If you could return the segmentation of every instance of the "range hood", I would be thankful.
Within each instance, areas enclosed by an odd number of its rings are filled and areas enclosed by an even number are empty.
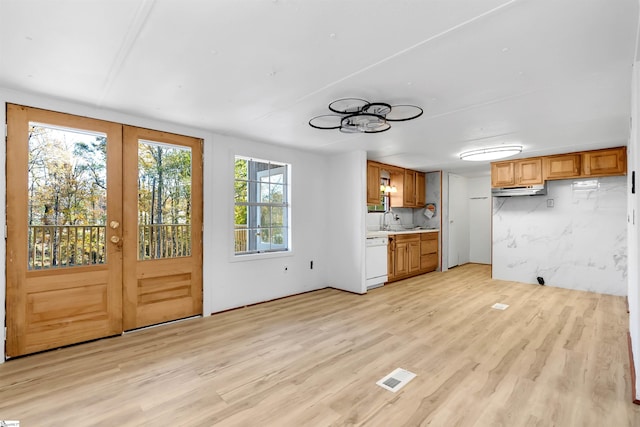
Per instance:
[[[547,195],[546,182],[542,185],[527,186],[506,188],[492,188],[492,197],[501,197],[524,196],[532,196]]]

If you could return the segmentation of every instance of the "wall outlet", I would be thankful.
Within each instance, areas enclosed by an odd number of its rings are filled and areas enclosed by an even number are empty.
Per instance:
[[[547,199],[547,207],[549,208],[553,208],[554,206],[554,199]]]

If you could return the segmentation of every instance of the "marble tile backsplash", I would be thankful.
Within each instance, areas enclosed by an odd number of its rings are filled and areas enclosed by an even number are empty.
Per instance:
[[[493,278],[536,284],[538,276],[543,277],[546,285],[616,295],[627,295],[627,262],[626,177],[604,177],[593,179],[548,181],[548,196],[493,198],[493,247],[492,252]]]

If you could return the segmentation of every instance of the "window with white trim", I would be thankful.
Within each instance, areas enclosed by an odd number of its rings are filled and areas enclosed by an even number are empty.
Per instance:
[[[285,163],[235,156],[234,173],[234,195],[235,199],[234,208],[234,235],[235,255],[242,255],[269,252],[289,251],[290,233],[289,219],[290,215],[289,193],[290,187],[289,177],[290,165]]]

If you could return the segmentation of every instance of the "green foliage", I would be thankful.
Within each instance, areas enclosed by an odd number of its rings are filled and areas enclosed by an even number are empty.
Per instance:
[[[29,225],[59,225],[104,224],[106,220],[106,174],[105,167],[106,139],[102,137],[93,137],[69,131],[61,131],[40,126],[31,126],[29,137],[29,165],[28,169],[29,187]]]
[[[39,259],[31,262],[39,268],[77,263],[83,257],[103,258],[94,252],[104,250],[104,234],[83,234],[81,240],[65,237],[64,233],[69,233],[70,228],[65,226],[105,226],[107,218],[107,141],[105,136],[93,136],[71,130],[64,130],[38,125],[31,125],[29,131],[28,187],[29,198],[28,225],[33,226],[59,226],[38,228],[40,235],[31,227],[29,242],[30,250]],[[154,232],[140,241],[142,257],[152,256],[159,257],[164,256],[157,247],[175,254],[180,247],[183,254],[190,250],[190,234],[188,226],[191,222],[191,150],[186,148],[142,141],[139,144],[138,173],[138,218],[140,226],[155,224],[163,227],[153,227]]]
[[[191,219],[191,151],[180,147],[173,147],[140,141],[138,149],[138,179],[139,195],[138,208],[140,224],[189,224]]]
[[[248,193],[248,161],[243,159],[236,158],[234,167],[235,177],[234,185],[235,195],[235,202],[242,202],[247,201]],[[241,205],[235,205],[235,225],[247,225],[247,206]]]

